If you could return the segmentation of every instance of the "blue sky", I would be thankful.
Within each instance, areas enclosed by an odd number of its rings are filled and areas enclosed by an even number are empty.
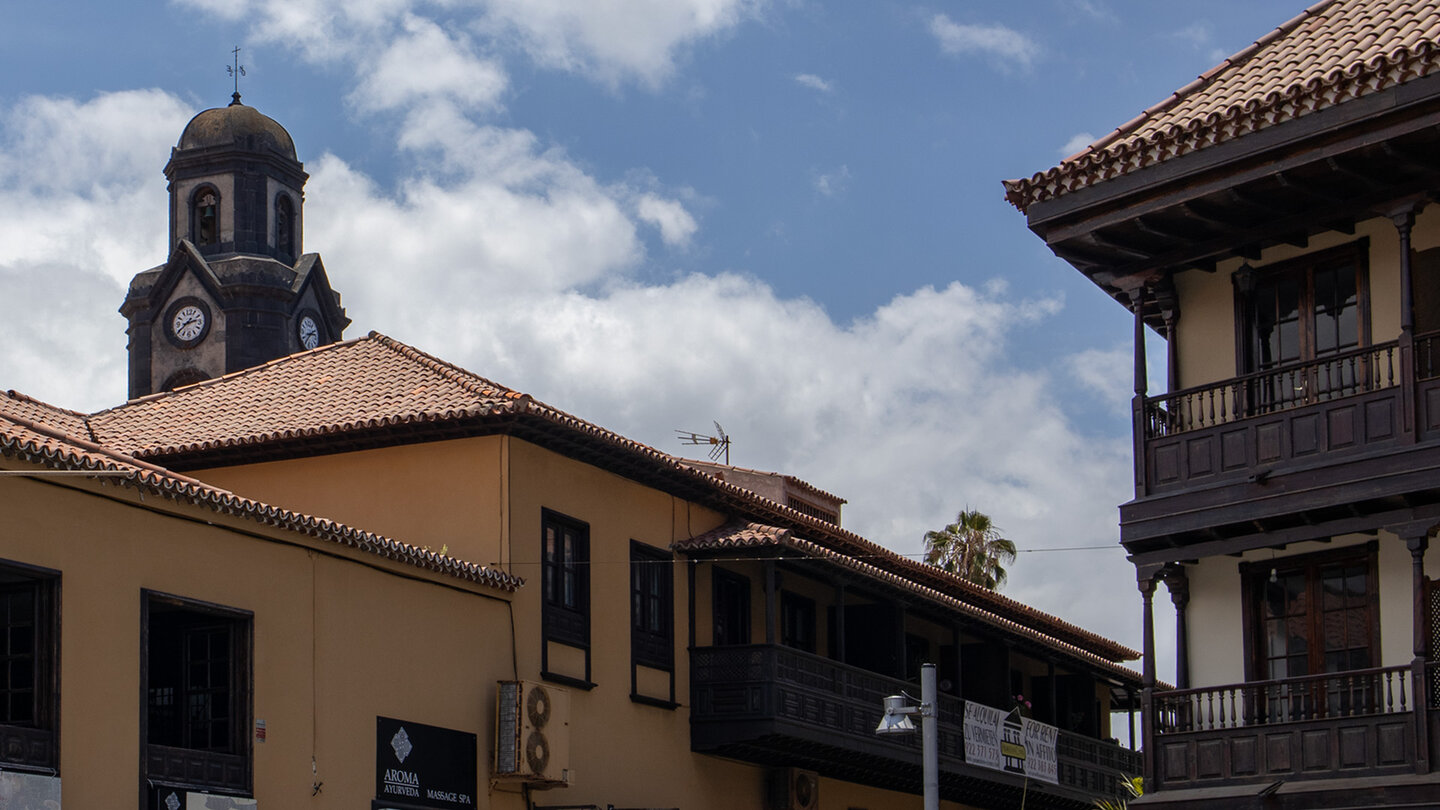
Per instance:
[[[672,431],[722,423],[734,438],[734,463],[795,474],[848,499],[846,525],[905,554],[965,505],[986,510],[1023,550],[1007,593],[1138,647],[1138,599],[1122,551],[1046,551],[1116,543],[1115,505],[1128,498],[1129,317],[1041,244],[1002,198],[1000,180],[1044,170],[1303,9],[1303,1],[1028,0],[1020,3],[814,2],[803,0],[350,0],[190,0],[130,3],[14,0],[0,5],[0,293],[11,305],[1,329],[0,384],[69,408],[97,410],[124,398],[125,324],[116,311],[130,276],[166,258],[164,165],[184,123],[199,110],[228,103],[230,48],[241,46],[243,99],[288,127],[312,177],[307,192],[305,250],[319,252],[354,321],[351,337],[374,328],[660,449],[683,455]]]

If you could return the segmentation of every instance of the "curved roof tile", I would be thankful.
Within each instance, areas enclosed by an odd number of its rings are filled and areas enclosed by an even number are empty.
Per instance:
[[[1430,75],[1440,69],[1440,4],[1410,0],[1321,0],[1107,135],[1048,170],[1023,179],[1005,181],[1006,198],[1024,213],[1031,205],[1260,130]]]

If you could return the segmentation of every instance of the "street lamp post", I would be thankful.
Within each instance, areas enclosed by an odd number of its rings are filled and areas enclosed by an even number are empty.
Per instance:
[[[916,729],[909,716],[919,715],[921,723],[924,802],[924,810],[939,810],[939,786],[936,670],[933,663],[924,663],[921,670],[921,703],[917,706],[907,706],[907,696],[897,694],[883,699],[884,715],[876,729],[876,734],[900,734],[913,733]]]

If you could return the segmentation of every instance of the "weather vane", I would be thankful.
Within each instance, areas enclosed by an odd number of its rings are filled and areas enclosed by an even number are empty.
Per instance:
[[[238,62],[238,55],[241,49],[238,45],[232,51],[234,59],[233,66],[226,66],[228,74],[234,79],[234,92],[232,98],[232,105],[240,104],[241,95],[238,90],[238,83],[239,77],[246,75],[245,67]]]
[[[728,467],[730,461],[729,452],[731,440],[718,422],[713,422],[716,430],[716,435],[712,436],[690,431],[675,430],[685,445],[710,445],[709,457],[713,461],[719,461],[723,454],[724,462]]]

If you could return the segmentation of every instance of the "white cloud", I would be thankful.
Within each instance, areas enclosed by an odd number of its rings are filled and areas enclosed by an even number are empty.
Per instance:
[[[466,41],[448,34],[432,21],[408,15],[402,21],[402,34],[388,44],[372,64],[361,63],[367,73],[351,96],[360,109],[391,109],[417,103],[439,100],[449,101],[467,109],[483,109],[497,106],[508,82],[502,66],[494,61],[476,57]]]
[[[1171,33],[1172,37],[1188,44],[1197,49],[1209,46],[1213,37],[1213,30],[1210,23],[1201,21],[1191,24]]]
[[[828,94],[833,92],[834,88],[832,83],[816,75],[803,73],[795,75],[794,80],[800,85],[819,92]]]
[[[1098,395],[1111,412],[1121,412],[1128,408],[1133,394],[1133,382],[1131,378],[1133,357],[1133,349],[1127,346],[1107,350],[1089,349],[1070,355],[1065,364],[1073,378],[1082,386]]]
[[[852,175],[847,165],[842,165],[830,172],[817,172],[814,179],[814,185],[817,191],[825,196],[836,196],[842,194],[848,188]]]
[[[1028,69],[1041,57],[1041,49],[1035,41],[1023,34],[1002,25],[970,25],[957,23],[944,14],[937,14],[930,20],[929,29],[938,41],[943,52],[950,55],[977,55],[999,60],[997,64],[1003,68],[1017,67],[1021,69]]]
[[[679,201],[663,199],[653,194],[643,194],[637,202],[637,215],[641,220],[658,228],[665,243],[672,246],[681,246],[687,244],[698,228],[696,221]]]
[[[1076,154],[1092,143],[1096,140],[1096,136],[1089,132],[1080,132],[1071,137],[1059,150],[1062,158]]]
[[[592,76],[612,85],[630,79],[656,87],[672,75],[681,51],[725,32],[758,13],[762,0],[592,0],[578,3],[571,0],[488,0],[479,29],[497,35],[507,30],[518,35],[529,55],[540,64]]]

